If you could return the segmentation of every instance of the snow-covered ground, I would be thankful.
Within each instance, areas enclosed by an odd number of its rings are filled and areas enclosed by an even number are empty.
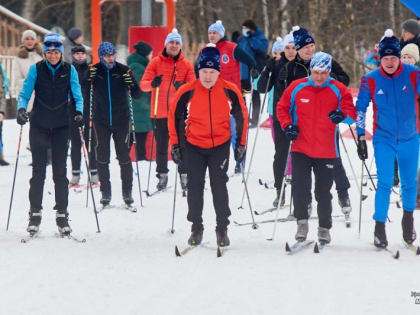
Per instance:
[[[272,234],[273,224],[261,224],[256,231],[249,226],[238,227],[231,223],[229,230],[231,246],[223,257],[217,259],[214,233],[215,219],[210,189],[206,189],[204,216],[205,229],[204,240],[210,248],[197,248],[180,259],[174,256],[174,245],[185,248],[191,225],[186,220],[187,200],[178,193],[176,201],[175,233],[170,235],[173,199],[173,189],[148,199],[143,194],[144,206],[137,214],[117,209],[107,210],[99,214],[101,233],[97,233],[91,200],[89,208],[85,208],[86,194],[69,193],[69,207],[71,223],[75,236],[87,238],[87,242],[82,244],[54,237],[55,231],[54,190],[49,166],[44,191],[44,206],[41,238],[24,244],[19,241],[25,236],[29,205],[28,196],[31,155],[26,149],[29,126],[25,125],[9,232],[5,232],[13,175],[14,165],[0,168],[0,225],[0,314],[104,314],[341,314],[420,314],[420,306],[411,295],[413,291],[420,292],[420,282],[417,272],[420,258],[401,246],[401,224],[402,210],[391,205],[389,215],[392,222],[386,225],[391,250],[401,249],[401,258],[395,261],[387,252],[377,252],[373,246],[373,210],[374,192],[365,187],[368,198],[363,202],[362,231],[358,238],[359,194],[354,179],[350,190],[353,224],[350,229],[346,228],[342,217],[334,219],[331,245],[318,256],[309,249],[291,256],[285,253],[285,241],[293,242],[296,222],[278,223],[275,241],[266,241]],[[261,128],[248,185],[254,210],[263,210],[271,206],[276,191],[266,189],[258,184],[258,178],[268,181],[272,179],[272,159],[274,148],[269,131]],[[247,222],[251,219],[246,200],[243,209],[239,211],[243,189],[239,176],[230,178],[228,188],[230,193],[231,221]],[[5,156],[9,162],[15,162],[19,128],[13,119],[4,124]],[[114,205],[122,202],[118,162],[112,157],[111,170]],[[361,165],[352,139],[344,139],[356,173],[360,176]],[[146,188],[148,163],[140,162],[142,190]],[[316,239],[317,220],[310,220],[310,239]],[[341,215],[334,187],[333,214]],[[174,185],[174,164],[170,162],[170,185]],[[352,178],[347,158],[342,156],[348,175]],[[134,196],[139,207],[138,188],[135,180]],[[274,214],[254,217],[260,220],[273,218]],[[154,190],[156,182],[153,165],[151,184]],[[250,133],[250,145],[254,142],[255,132],[254,128]],[[289,209],[283,209],[279,217],[287,217]],[[231,155],[230,174],[235,163]],[[415,214],[419,231],[419,210]],[[98,204],[99,190],[95,196]]]

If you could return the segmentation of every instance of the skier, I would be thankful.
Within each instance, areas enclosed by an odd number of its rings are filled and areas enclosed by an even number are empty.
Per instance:
[[[109,205],[112,197],[109,167],[110,159],[110,141],[112,136],[118,161],[119,161],[122,184],[122,193],[123,199],[128,208],[132,208],[131,204],[134,202],[132,194],[133,171],[129,151],[129,123],[130,119],[129,110],[128,90],[133,98],[139,98],[141,93],[137,84],[135,84],[135,80],[128,67],[116,61],[116,51],[114,45],[109,42],[102,42],[98,48],[98,54],[100,62],[89,68],[89,76],[93,83],[94,92],[93,97],[93,106],[94,110],[93,117],[94,127],[97,139],[97,166],[100,183],[100,188],[102,196],[100,203],[105,207]]]
[[[310,75],[310,65],[311,59],[315,51],[315,41],[311,34],[305,29],[298,26],[294,26],[292,32],[297,53],[295,59],[284,64],[279,61],[275,64],[269,85],[269,89],[275,85],[274,98],[274,104],[278,104],[280,98],[286,87],[290,85],[294,80],[306,77]],[[347,177],[340,156],[334,160],[334,179],[338,196],[338,200],[343,213],[348,216],[351,211],[351,205],[348,193],[350,186],[349,181]],[[280,142],[277,152],[281,152],[277,166],[273,165],[275,176],[275,185],[277,192],[273,205],[277,205],[283,179],[284,169],[287,159],[287,150],[289,142],[281,130],[278,130]],[[350,78],[333,58],[330,76],[347,86],[349,84]],[[261,74],[258,87],[260,91],[266,87],[269,71],[266,71]],[[339,149],[338,141],[340,136],[336,135],[337,147]],[[308,211],[311,212],[311,202],[308,205]]]
[[[381,63],[380,67],[362,77],[358,97],[356,104],[357,115],[358,153],[361,160],[367,159],[368,153],[365,137],[365,127],[366,112],[370,102],[373,101],[373,145],[378,177],[378,185],[375,197],[375,212],[372,218],[375,220],[374,243],[377,247],[386,248],[388,244],[385,227],[389,207],[390,195],[393,182],[394,159],[397,157],[401,181],[403,213],[402,224],[403,238],[408,244],[412,244],[416,238],[414,226],[413,211],[416,207],[417,187],[417,171],[419,150],[418,129],[418,107],[416,98],[420,92],[420,74],[417,67],[403,63],[399,60],[401,52],[398,40],[393,34],[392,30],[388,29],[379,45],[379,52]]]
[[[293,141],[292,146],[292,189],[294,208],[298,226],[295,238],[299,241],[305,241],[309,230],[307,206],[311,200],[311,169],[315,176],[315,197],[318,203],[317,210],[319,219],[318,238],[321,243],[328,243],[332,240],[329,231],[332,225],[331,214],[332,210],[331,195],[330,191],[332,186],[334,173],[334,161],[338,156],[335,139],[337,124],[342,122],[352,124],[356,118],[356,113],[351,94],[346,86],[330,76],[332,65],[332,58],[329,54],[318,52],[312,56],[310,64],[311,76],[294,81],[284,92],[277,108],[277,115],[285,134],[289,141]]]
[[[401,61],[408,64],[415,65],[419,66],[419,59],[420,59],[418,46],[414,44],[408,44],[404,46],[404,47],[401,51]]]
[[[45,60],[32,65],[20,91],[17,106],[18,110],[17,121],[20,125],[24,125],[29,118],[26,110],[33,91],[35,91],[35,98],[30,117],[30,126],[29,137],[32,155],[32,177],[30,181],[29,197],[30,201],[29,222],[27,231],[32,234],[38,232],[41,221],[41,215],[43,190],[46,173],[47,157],[47,150],[50,146],[52,150],[52,161],[53,179],[55,184],[56,220],[59,232],[63,234],[69,234],[72,230],[69,225],[67,208],[68,204],[68,180],[66,176],[66,164],[69,135],[69,93],[73,96],[75,103],[75,115],[73,119],[81,126],[83,122],[83,100],[76,70],[73,66],[63,61],[63,46],[59,34],[51,33],[45,36],[42,49]]]
[[[204,227],[202,222],[203,198],[206,169],[208,168],[217,224],[216,228],[217,244],[222,247],[231,244],[227,234],[228,218],[231,213],[229,208],[228,193],[226,185],[228,178],[227,173],[229,161],[230,145],[230,119],[231,115],[236,119],[236,137],[235,160],[240,162],[244,158],[248,123],[247,109],[240,92],[235,84],[220,78],[220,53],[213,43],[209,45],[200,52],[198,65],[199,73],[199,78],[183,86],[179,89],[171,106],[168,117],[168,123],[170,134],[171,151],[174,161],[178,164],[184,157],[187,161],[188,183],[188,221],[192,222],[191,235],[187,242],[191,245],[199,245],[202,240]],[[185,151],[180,150],[181,138],[186,138],[185,145]],[[186,127],[183,127],[184,119]]]
[[[151,100],[151,109],[150,116],[152,120],[156,142],[156,161],[157,165],[156,170],[159,181],[157,185],[157,190],[162,190],[167,187],[168,179],[168,143],[169,139],[167,118],[169,107],[174,97],[176,91],[179,87],[187,82],[194,80],[194,72],[192,64],[185,58],[181,51],[182,45],[182,37],[175,28],[166,38],[164,51],[151,60],[146,69],[140,84],[141,89],[145,92],[152,91]],[[181,186],[184,191],[187,187],[187,173],[183,163],[179,163],[178,170],[180,176]],[[158,99],[156,105],[156,100],[157,88],[159,88]]]
[[[2,64],[0,62],[0,166],[7,166],[11,164],[4,160],[3,147],[3,139],[2,135],[3,127],[3,119],[5,118],[6,108],[6,94],[8,93],[9,85],[9,80],[5,71]]]
[[[420,24],[414,19],[408,19],[402,23],[402,27],[401,38],[399,43],[400,45],[401,50],[402,49],[408,44],[412,43],[418,46],[419,50],[420,50]]]
[[[87,47],[83,45],[84,39],[84,37],[82,32],[79,28],[75,27],[73,27],[68,30],[67,35],[63,43],[64,49],[64,55],[63,57],[65,62],[71,63],[72,61],[72,48],[78,45],[80,45],[84,46],[87,54],[91,54],[90,47],[88,50]],[[91,60],[90,56],[87,56],[87,62],[90,64]]]
[[[84,108],[83,113],[85,125],[84,128],[84,135],[85,143],[89,143],[90,101],[90,92],[89,71],[89,67],[87,63],[87,56],[85,47],[81,45],[77,45],[72,48],[72,63],[77,71],[84,101]],[[78,125],[74,121],[70,123],[71,156],[72,168],[72,177],[70,181],[70,185],[78,185],[80,180],[81,150],[81,142]],[[99,184],[99,178],[96,167],[96,138],[91,129],[91,140],[89,160],[90,175],[91,183],[94,184]]]

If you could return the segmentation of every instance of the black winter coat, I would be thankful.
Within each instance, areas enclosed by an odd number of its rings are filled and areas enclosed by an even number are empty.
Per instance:
[[[89,71],[89,67],[87,63],[79,64],[72,62],[73,65],[77,71],[82,94],[84,102],[84,104],[83,115],[86,122],[89,121],[89,116],[90,94],[90,90]],[[70,107],[73,112],[74,110],[74,100],[72,100],[72,106]],[[74,116],[74,112],[72,116],[71,114],[71,118]]]

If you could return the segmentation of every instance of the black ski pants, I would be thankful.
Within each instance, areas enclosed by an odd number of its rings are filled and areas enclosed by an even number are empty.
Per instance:
[[[332,196],[330,191],[333,183],[334,171],[334,159],[312,158],[302,153],[296,152],[292,152],[292,189],[294,209],[294,214],[297,220],[308,219],[308,205],[311,201],[311,173],[313,169],[315,177],[315,198],[317,202],[317,211],[319,219],[319,226],[330,229],[332,225],[331,212],[332,214]]]
[[[112,136],[118,161],[120,166],[120,175],[122,182],[122,188],[123,192],[132,192],[133,172],[131,160],[129,156],[129,126],[127,121],[127,124],[116,126],[111,126],[99,123],[95,123],[94,126],[97,137],[97,145],[96,149],[97,155],[97,163],[98,173],[101,185],[100,190],[108,194],[111,194],[111,189],[109,165],[110,161],[110,141]]]
[[[32,156],[32,176],[30,183],[29,195],[31,210],[35,212],[42,209],[43,190],[46,174],[46,169],[48,157],[47,149],[51,148],[52,156],[52,165],[53,179],[55,186],[55,199],[56,203],[54,209],[63,212],[67,212],[68,200],[68,186],[69,182],[66,176],[67,172],[66,164],[68,148],[69,132],[69,126],[65,126],[57,128],[45,129],[31,124],[29,134],[29,138]]]
[[[253,91],[252,100],[252,116],[250,120],[250,123],[253,124],[257,124],[259,118],[261,106],[260,93],[256,90]]]
[[[225,229],[229,224],[228,218],[231,214],[229,207],[229,201],[227,187],[228,178],[227,173],[229,164],[230,144],[230,140],[222,145],[209,149],[203,149],[186,142],[185,149],[185,156],[187,164],[188,184],[188,211],[187,220],[193,223],[192,227],[192,231],[203,229],[202,218],[205,178],[207,167],[209,170],[210,184],[213,197],[213,203],[216,214],[217,229]]]
[[[148,132],[137,132],[135,133],[136,141],[136,146],[137,160],[139,161],[146,160],[146,143]]]
[[[278,120],[274,120],[273,124],[274,130],[275,153],[274,157],[273,166],[274,177],[275,181],[274,185],[277,190],[281,189],[284,177],[284,173],[288,156],[287,154],[290,143],[282,129]]]
[[[74,121],[71,121],[70,126],[71,153],[72,171],[72,175],[80,175],[81,157],[81,141],[78,127]],[[96,140],[95,131],[91,129],[91,143],[89,157],[89,166],[92,174],[95,174],[97,172],[96,159]],[[84,128],[84,139],[86,148],[86,152],[88,153],[89,139],[89,127],[87,122]]]

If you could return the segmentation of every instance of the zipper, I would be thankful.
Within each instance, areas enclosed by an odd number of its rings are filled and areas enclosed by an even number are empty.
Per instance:
[[[176,77],[176,60],[174,64],[174,69],[172,74],[171,77],[168,88],[167,97],[167,114],[169,111],[169,98],[170,90],[174,77]]]
[[[210,122],[210,135],[212,140],[213,148],[215,147],[213,135],[212,122],[212,118],[211,101],[211,89],[213,88],[210,88],[209,91],[209,110],[210,116],[209,114]]]
[[[295,63],[303,67],[307,73],[307,77],[308,76],[310,75],[309,70],[305,65],[297,62]],[[296,68],[294,72],[296,73]]]
[[[109,71],[107,68],[107,82],[108,90],[109,106],[110,122],[110,126],[112,126],[112,104],[111,100],[110,83],[110,78]]]

